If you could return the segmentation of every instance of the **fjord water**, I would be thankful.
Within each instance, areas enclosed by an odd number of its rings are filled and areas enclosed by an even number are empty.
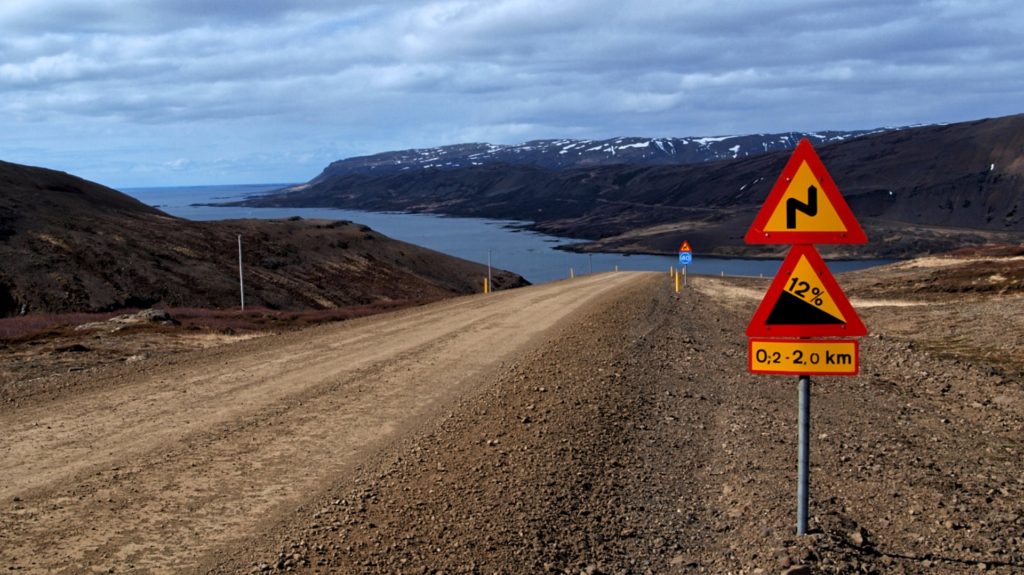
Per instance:
[[[232,219],[283,219],[297,216],[308,219],[348,220],[366,225],[390,237],[486,265],[489,253],[492,266],[518,273],[532,283],[542,283],[568,277],[571,269],[577,275],[618,269],[626,271],[665,271],[679,262],[676,256],[604,254],[581,254],[554,249],[577,241],[537,233],[520,229],[529,222],[452,217],[423,214],[383,213],[323,208],[257,208],[196,205],[229,202],[283,187],[289,184],[257,185],[127,188],[121,191],[172,215],[196,221],[208,221]],[[688,267],[689,273],[716,275],[774,276],[781,261],[702,257],[699,246],[694,246],[693,262]],[[829,267],[835,273],[889,263],[891,260],[829,262]]]

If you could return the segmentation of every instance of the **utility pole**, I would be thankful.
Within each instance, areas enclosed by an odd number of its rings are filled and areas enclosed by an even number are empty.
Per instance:
[[[245,311],[244,288],[243,268],[242,259],[242,235],[238,234],[238,251],[239,273],[240,293],[241,311]]]
[[[488,269],[488,283],[489,289],[493,290],[493,286],[491,266],[491,249],[488,249],[488,257],[487,261]]]

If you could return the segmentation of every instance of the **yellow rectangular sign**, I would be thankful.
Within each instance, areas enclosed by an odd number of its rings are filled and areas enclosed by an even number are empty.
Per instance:
[[[856,375],[859,370],[859,342],[855,340],[770,339],[760,339],[750,338],[749,343],[749,369],[750,373],[801,375]]]

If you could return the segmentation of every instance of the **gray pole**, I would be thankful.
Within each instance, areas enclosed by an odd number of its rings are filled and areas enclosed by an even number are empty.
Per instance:
[[[589,273],[591,276],[593,272],[592,261],[592,254],[588,254]]]
[[[685,287],[687,286],[688,278],[687,269],[687,265],[683,265],[683,286]]]
[[[491,251],[489,248],[488,253],[488,290],[493,291],[492,273],[491,268]]]
[[[797,526],[797,535],[805,535],[807,531],[809,491],[809,445],[810,423],[810,376],[800,376],[799,381],[798,450]]]
[[[241,311],[244,311],[245,307],[244,298],[244,281],[243,276],[242,253],[242,237],[240,233],[238,236],[238,245],[239,267],[240,296],[241,306]]]

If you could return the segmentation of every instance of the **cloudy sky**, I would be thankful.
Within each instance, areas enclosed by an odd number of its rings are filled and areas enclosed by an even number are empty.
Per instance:
[[[517,143],[538,137],[699,136],[794,130],[854,129],[967,120],[1024,112],[1024,3],[1019,0],[838,0],[492,0],[470,1],[412,0],[1,0],[0,5],[0,159],[67,171],[114,187],[293,182],[309,180],[332,160],[382,151],[465,142]]]

